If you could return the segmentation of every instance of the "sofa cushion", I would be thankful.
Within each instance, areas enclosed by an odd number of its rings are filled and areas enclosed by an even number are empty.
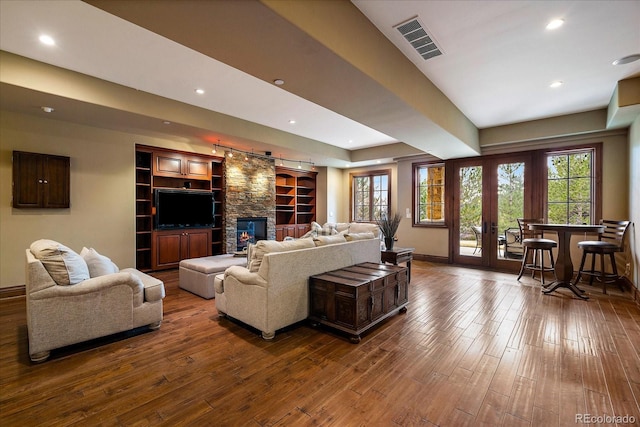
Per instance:
[[[251,259],[248,260],[248,267],[251,272],[257,272],[259,269],[265,254],[276,252],[284,252],[315,247],[313,240],[309,238],[290,240],[281,242],[270,240],[259,240],[251,250]]]
[[[220,255],[197,258],[185,259],[180,261],[179,267],[193,270],[205,274],[209,274],[223,272],[229,267],[235,265],[246,266],[247,262],[247,258],[243,257],[237,257],[232,254],[224,254]]]
[[[354,222],[349,225],[349,234],[354,233],[373,232],[375,237],[379,237],[380,233],[380,230],[377,224],[373,223],[358,223]]]
[[[98,253],[95,249],[83,247],[80,256],[83,258],[87,265],[89,272],[91,278],[105,275],[119,272],[119,269],[116,264],[111,261],[111,259]]]
[[[81,256],[69,248],[55,241],[46,239],[40,239],[31,244],[30,249],[33,254],[43,265],[53,280],[59,285],[63,286],[72,285],[81,282],[90,278],[89,270],[87,264]]]
[[[345,237],[347,241],[351,241],[369,239],[374,239],[375,237],[373,232],[364,232],[360,233],[350,233],[345,235]]]
[[[339,243],[343,243],[347,241],[344,235],[340,234],[328,236],[323,235],[313,238],[315,246],[321,246],[335,244]]]

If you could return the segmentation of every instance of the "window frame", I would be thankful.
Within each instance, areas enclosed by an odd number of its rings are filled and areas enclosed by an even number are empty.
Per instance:
[[[603,162],[602,155],[602,143],[595,143],[576,146],[559,147],[542,150],[540,162],[544,164],[544,168],[541,172],[541,176],[535,178],[542,180],[543,207],[541,206],[541,215],[548,223],[548,211],[549,207],[548,194],[548,160],[549,156],[558,155],[565,155],[576,154],[587,151],[592,151],[592,170],[591,201],[590,224],[597,224],[602,217],[602,199],[603,195],[602,190],[602,166]]]
[[[417,162],[412,164],[412,209],[413,213],[412,224],[414,227],[437,228],[447,228],[449,223],[450,203],[448,195],[451,190],[451,181],[448,172],[451,168],[447,166],[448,161],[426,161],[424,162]],[[423,222],[419,221],[420,204],[419,203],[419,171],[424,168],[429,168],[432,167],[444,167],[444,186],[443,184],[444,193],[443,220],[435,222]]]
[[[372,202],[374,198],[372,197],[373,191],[373,177],[386,176],[387,180],[387,215],[390,215],[392,203],[391,182],[392,175],[391,174],[391,169],[381,169],[379,170],[375,170],[351,173],[349,174],[350,180],[350,203],[349,207],[350,211],[349,214],[351,222],[360,222],[371,223],[375,222],[375,219],[371,217],[374,211]],[[354,182],[356,178],[369,178],[369,220],[365,221],[355,219],[355,199]]]

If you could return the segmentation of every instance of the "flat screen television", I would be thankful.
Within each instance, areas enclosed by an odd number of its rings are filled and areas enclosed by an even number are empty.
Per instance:
[[[162,189],[155,189],[155,205],[156,209],[155,220],[155,225],[156,229],[192,228],[198,227],[212,227],[214,223],[215,206],[212,192],[206,192],[186,190]]]

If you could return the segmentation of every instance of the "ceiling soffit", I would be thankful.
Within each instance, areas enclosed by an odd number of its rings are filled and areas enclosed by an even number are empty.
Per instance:
[[[166,2],[85,0],[90,4],[270,83],[277,78],[285,80],[283,89],[382,132],[421,150],[445,157],[460,157],[479,154],[477,130],[429,80],[407,59],[349,2],[264,2],[252,1],[230,2],[191,2],[187,8],[183,2]],[[377,45],[377,59],[363,52],[370,42]],[[335,29],[350,25],[358,34],[335,34]],[[354,53],[359,43],[360,54]],[[335,20],[345,20],[343,26]]]

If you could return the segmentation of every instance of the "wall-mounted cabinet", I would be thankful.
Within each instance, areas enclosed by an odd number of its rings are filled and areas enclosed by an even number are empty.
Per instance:
[[[12,207],[17,208],[70,208],[70,157],[15,151],[13,151],[13,196]]]
[[[204,156],[144,146],[136,146],[136,267],[143,271],[157,270],[177,267],[181,259],[215,255],[224,253],[223,237],[224,195],[223,157]],[[212,228],[178,228],[170,230],[158,230],[154,229],[156,210],[154,194],[155,189],[178,189],[186,191],[212,191],[214,203],[214,223]]]
[[[180,153],[172,152],[159,152],[155,151],[153,158],[153,172],[154,176],[172,177],[182,179],[211,180],[211,164],[209,160],[203,157]]]
[[[310,223],[316,220],[316,172],[276,167],[276,240],[282,240],[286,237],[299,237],[305,234],[310,228]]]

